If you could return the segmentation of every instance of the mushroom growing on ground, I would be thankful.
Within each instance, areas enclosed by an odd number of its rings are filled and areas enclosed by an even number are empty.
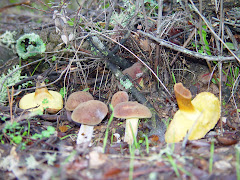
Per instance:
[[[108,112],[108,108],[107,105],[100,101],[96,100],[90,100],[79,104],[74,110],[71,116],[72,120],[78,123],[81,123],[81,126],[78,135],[77,140],[77,144],[81,144],[86,142],[90,142],[93,132],[94,125],[96,125],[98,124],[104,119]]]
[[[172,121],[169,125],[165,135],[165,139],[167,143],[172,143],[181,141],[186,135],[189,131],[189,140],[196,140],[204,137],[208,131],[214,128],[220,117],[220,103],[217,97],[213,94],[208,92],[204,92],[200,93],[191,101],[192,96],[190,91],[183,86],[181,82],[174,85],[174,89],[179,109],[175,114]]]
[[[127,119],[126,120],[125,134],[124,141],[125,142],[127,142],[129,144],[133,144],[134,140],[134,136],[135,138],[137,136],[138,128],[138,122],[139,118],[151,118],[152,116],[152,114],[150,110],[145,106],[136,102],[132,102],[128,101],[130,102],[123,102],[116,105],[114,109],[114,117]]]
[[[65,104],[65,109],[69,111],[73,111],[79,104],[90,100],[94,100],[93,96],[89,93],[84,91],[78,91],[76,92],[75,92],[71,94],[70,95],[67,100]]]
[[[36,85],[36,89],[34,93],[31,93],[23,96],[20,101],[19,103],[19,107],[22,109],[29,109],[29,111],[33,111],[40,110],[43,112],[45,108],[48,113],[56,113],[63,108],[63,99],[61,94],[55,91],[48,90],[46,87],[39,88],[40,86],[44,86],[45,84],[44,82],[40,83],[41,82],[37,82]]]
[[[113,95],[112,98],[111,103],[114,108],[117,104],[118,104],[122,102],[127,102],[129,99],[128,93],[124,91],[119,91]]]

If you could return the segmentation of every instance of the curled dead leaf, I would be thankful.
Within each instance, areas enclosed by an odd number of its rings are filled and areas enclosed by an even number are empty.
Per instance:
[[[235,139],[234,134],[225,134],[222,136],[218,135],[216,138],[219,143],[226,146],[232,145],[237,143],[238,141],[239,140]]]

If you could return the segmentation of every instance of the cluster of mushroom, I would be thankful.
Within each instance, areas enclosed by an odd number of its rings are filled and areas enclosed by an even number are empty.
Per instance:
[[[199,139],[205,136],[207,132],[215,126],[220,116],[220,103],[217,97],[208,92],[203,92],[199,94],[191,101],[192,96],[190,91],[184,87],[180,82],[174,85],[174,89],[179,109],[175,114],[173,119],[168,127],[165,136],[165,141],[168,143],[180,142],[189,133],[188,140],[194,140]],[[77,139],[77,145],[86,142],[90,142],[92,137],[94,125],[99,124],[106,116],[108,112],[108,108],[107,105],[100,101],[94,99],[90,93],[83,91],[79,91],[71,94],[66,101],[65,108],[68,111],[73,111],[71,115],[72,120],[81,124]],[[126,119],[126,124],[124,141],[129,144],[133,144],[135,138],[136,138],[138,130],[138,122],[139,118],[151,118],[153,113],[145,106],[136,102],[129,101],[128,94],[124,91],[120,91],[113,95],[111,103],[114,108],[114,117],[124,119]],[[61,94],[55,91],[49,91],[46,87],[42,87],[46,83],[38,81],[36,85],[36,92],[23,96],[19,103],[19,107],[31,111],[41,110],[42,112],[45,110],[49,113],[55,113],[63,108],[63,100]]]
[[[104,119],[108,112],[108,108],[107,105],[100,101],[96,100],[95,101],[93,97],[90,93],[83,91],[78,91],[73,93],[69,96],[65,105],[65,109],[69,111],[73,111],[71,115],[72,120],[76,122],[81,124],[77,139],[77,144],[81,144],[86,142],[90,142],[92,137],[94,126],[98,124]]]
[[[94,100],[91,94],[87,92],[82,91],[78,91],[73,93],[69,96],[65,105],[65,109],[69,111],[73,111],[71,116],[72,120],[76,122],[81,124],[77,139],[77,145],[82,143],[91,141],[91,139],[93,132],[93,127],[98,124],[104,119],[108,112],[108,108],[102,101]],[[128,101],[129,98],[127,93],[124,91],[120,91],[113,95],[111,103],[114,108],[114,117],[126,119],[126,127],[124,141],[131,145],[134,141],[134,135],[136,138],[138,129],[138,118],[150,118],[152,115],[150,111],[147,107],[136,102],[132,102]]]

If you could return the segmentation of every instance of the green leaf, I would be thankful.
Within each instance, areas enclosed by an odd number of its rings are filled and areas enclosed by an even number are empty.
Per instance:
[[[227,42],[225,43],[229,49],[234,50],[235,50],[233,43]],[[226,48],[226,46],[223,47]]]
[[[63,87],[59,90],[61,91],[59,92],[62,96],[64,99],[64,95],[65,96],[67,92],[66,93],[66,89],[67,88]]]
[[[56,59],[56,56],[53,56],[52,59],[53,63]]]
[[[45,130],[46,131],[42,131],[42,136],[46,138],[50,137],[51,133]]]
[[[48,126],[47,129],[48,132],[52,134],[54,134],[55,130],[55,128],[51,126]]]
[[[46,97],[44,100],[43,98],[42,104],[46,104],[49,103],[48,99]]]
[[[22,138],[19,134],[18,136],[14,136],[12,139],[14,143],[19,144],[22,142]]]

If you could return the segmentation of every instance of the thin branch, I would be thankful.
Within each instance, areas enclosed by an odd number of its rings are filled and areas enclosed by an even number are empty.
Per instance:
[[[215,56],[204,55],[194,51],[189,50],[183,47],[162,39],[159,39],[148,33],[142,32],[143,31],[138,31],[138,33],[142,34],[159,43],[159,45],[164,46],[171,49],[175,50],[194,57],[204,59],[210,61],[228,61],[235,60],[235,56],[233,57]]]

